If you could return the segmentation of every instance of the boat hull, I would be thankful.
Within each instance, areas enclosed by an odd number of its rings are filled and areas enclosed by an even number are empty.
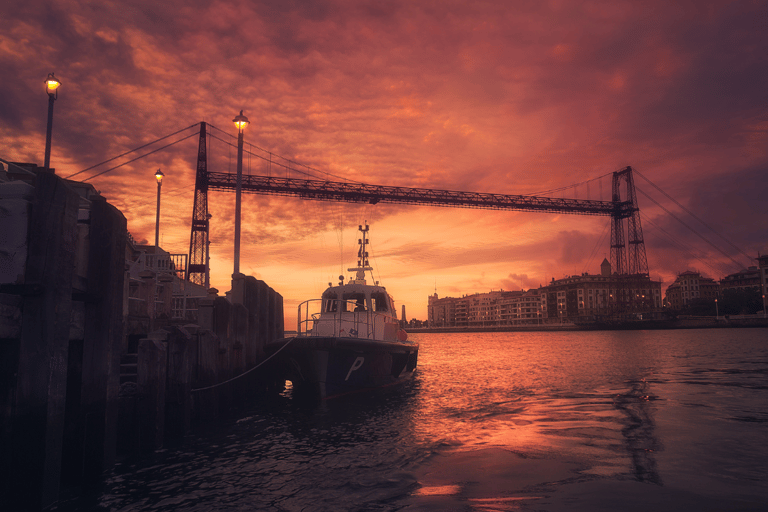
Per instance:
[[[411,379],[416,368],[418,356],[418,344],[380,341],[358,338],[320,337],[297,337],[278,340],[267,347],[268,352],[275,353],[279,350],[276,366],[278,379],[290,380],[297,394],[315,396],[321,399],[328,399],[369,390],[389,387]]]

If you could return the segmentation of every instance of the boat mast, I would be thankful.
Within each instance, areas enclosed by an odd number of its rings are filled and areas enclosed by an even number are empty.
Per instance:
[[[360,246],[358,253],[357,267],[348,269],[349,272],[356,271],[356,276],[354,280],[354,284],[366,284],[365,279],[365,270],[372,271],[373,269],[369,266],[368,255],[366,248],[367,244],[369,243],[366,237],[369,227],[366,222],[364,229],[362,225],[359,225],[359,230],[362,234],[362,238],[357,240]]]

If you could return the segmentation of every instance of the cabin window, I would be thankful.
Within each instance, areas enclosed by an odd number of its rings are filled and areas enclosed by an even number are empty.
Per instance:
[[[323,312],[336,312],[338,309],[338,303],[337,298],[335,294],[329,294],[331,293],[323,295]]]
[[[382,293],[373,293],[371,296],[372,306],[375,312],[388,312],[388,303],[386,295]]]
[[[364,312],[367,310],[365,294],[361,293],[348,293],[350,294],[345,294],[343,298],[345,302],[344,305],[345,311]]]

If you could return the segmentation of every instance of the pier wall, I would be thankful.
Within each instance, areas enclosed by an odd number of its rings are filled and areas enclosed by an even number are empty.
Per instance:
[[[200,301],[199,324],[172,325],[151,333],[138,342],[136,382],[127,381],[120,385],[120,425],[118,448],[120,454],[146,453],[163,447],[167,442],[180,438],[189,431],[193,422],[215,419],[254,400],[269,392],[270,383],[258,366],[263,359],[265,344],[282,336],[282,324],[276,320],[282,317],[282,297],[263,282],[243,275],[239,284],[248,307],[212,293],[209,298]],[[262,322],[262,318],[275,320]]]
[[[56,501],[61,480],[82,482],[99,477],[114,462],[117,413],[116,402],[120,350],[122,343],[122,297],[126,218],[97,194],[82,194],[51,173],[39,172],[31,182],[15,181],[0,183],[0,309],[0,408],[2,415],[0,434],[0,502],[25,504],[25,508],[44,507]]]
[[[263,390],[257,370],[229,383],[222,383],[256,366],[263,357],[266,342],[282,335],[282,297],[263,282],[248,276],[236,275],[229,297],[219,297],[215,290],[200,305],[197,324],[174,325],[170,313],[170,288],[150,275],[137,284],[137,296],[130,295],[126,269],[129,241],[126,218],[89,185],[66,181],[51,172],[40,171],[15,181],[0,181],[0,502],[10,510],[40,510],[56,504],[62,487],[86,488],[97,484],[119,455],[152,451],[187,433],[194,419],[215,418]],[[158,306],[147,309],[159,295]]]

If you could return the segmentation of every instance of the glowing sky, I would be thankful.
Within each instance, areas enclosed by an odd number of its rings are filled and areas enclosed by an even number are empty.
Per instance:
[[[244,137],[249,143],[341,178],[376,184],[531,195],[590,180],[631,165],[733,244],[725,242],[642,179],[636,177],[651,276],[668,286],[677,272],[692,268],[716,279],[754,263],[735,248],[753,257],[768,250],[768,135],[768,13],[763,1],[404,1],[276,1],[46,2],[2,2],[0,41],[0,158],[43,164],[47,105],[42,80],[52,71],[63,83],[55,104],[52,165],[64,177],[202,120],[235,137],[232,119],[242,109],[252,122]],[[609,218],[386,205],[349,205],[250,195],[244,198],[242,271],[264,280],[284,296],[289,329],[297,302],[315,297],[355,260],[358,223],[371,223],[371,253],[376,275],[411,317],[426,319],[427,296],[436,290],[442,296],[535,287],[566,275],[598,272],[601,260],[609,255]],[[129,229],[136,239],[154,241],[155,169],[164,171],[161,246],[172,253],[188,252],[197,143],[196,136],[89,181],[127,216]],[[212,283],[227,291],[232,264],[234,194],[210,193]],[[609,200],[610,178],[553,193],[558,196]],[[236,152],[219,140],[211,142],[211,170],[235,172]],[[286,173],[246,155],[246,173]],[[719,252],[644,195],[654,199],[716,245]],[[78,175],[81,179],[106,169],[108,165]]]

